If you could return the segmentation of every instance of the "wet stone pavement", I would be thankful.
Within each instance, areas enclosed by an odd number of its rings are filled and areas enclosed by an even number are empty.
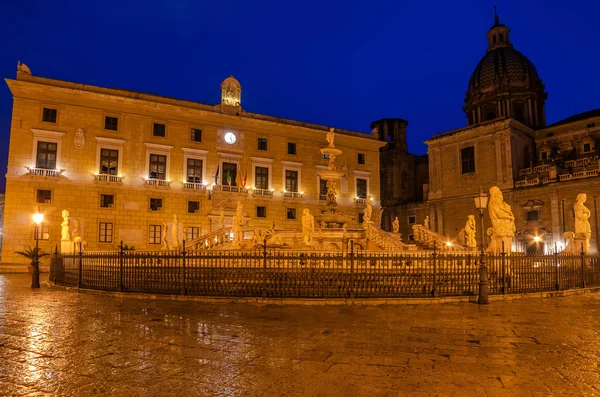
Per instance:
[[[600,396],[600,293],[542,300],[524,300],[480,306],[474,304],[386,307],[255,306],[244,304],[222,304],[124,299],[43,288],[32,292],[27,275],[0,275],[0,395],[121,396],[492,396]]]

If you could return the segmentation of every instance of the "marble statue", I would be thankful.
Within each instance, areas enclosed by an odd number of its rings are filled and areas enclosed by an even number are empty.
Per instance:
[[[461,229],[458,234],[457,239],[458,243],[462,245],[466,245],[466,235],[465,228],[461,228]]]
[[[220,208],[219,219],[219,230],[221,230],[225,228],[224,215],[224,208],[222,207]]]
[[[79,219],[76,218],[72,220],[73,229],[72,227],[71,236],[72,240],[76,243],[80,243],[82,240],[80,228],[80,223]]]
[[[171,231],[173,242],[172,247],[175,249],[179,248],[180,244],[179,237],[179,227],[177,217],[176,215],[173,215],[173,220],[172,224]]]
[[[334,128],[330,128],[330,129],[326,136],[326,139],[329,145],[328,147],[330,148],[334,148],[335,147],[334,145],[335,135]]]
[[[426,216],[424,220],[424,227],[425,229],[429,229],[430,219],[429,221],[429,216]]]
[[[267,232],[265,229],[255,228],[252,239],[252,242],[255,247],[263,246],[265,244],[267,236]]]
[[[487,229],[488,242],[488,246],[485,252],[494,255],[499,255],[500,253],[498,249],[498,248],[494,234],[494,230],[493,227],[491,227]]]
[[[243,238],[243,226],[244,222],[243,213],[244,207],[241,201],[238,201],[236,210],[236,214],[233,216],[232,221],[233,245],[233,246],[238,247],[242,246]]]
[[[30,68],[25,64],[18,61],[17,68],[18,71],[24,73],[31,75],[32,74]]]
[[[464,230],[466,238],[466,243],[465,245],[470,248],[475,248],[477,247],[476,236],[476,225],[475,218],[473,215],[469,215]]]
[[[392,224],[393,232],[394,233],[399,233],[399,222],[398,217],[395,217],[395,218]]]
[[[514,221],[514,217],[510,205],[504,202],[502,193],[498,187],[494,186],[490,189],[490,198],[488,208],[489,214],[492,224],[493,234],[496,244],[496,253],[502,249],[502,243],[504,243],[505,252],[510,254],[512,249],[512,241],[516,230]]]
[[[336,181],[334,180],[328,180],[326,183],[327,190],[326,199],[326,205],[328,209],[333,210],[337,206]]]
[[[371,222],[372,213],[372,209],[371,196],[369,195],[365,201],[365,207],[363,211],[363,223],[367,224]]]
[[[336,155],[334,154],[329,154],[328,163],[328,169],[331,171],[336,171],[337,169],[335,161],[336,159]]]
[[[162,245],[162,249],[164,250],[168,250],[169,248],[167,240],[167,233],[168,227],[166,222],[163,222],[163,232]]]
[[[589,252],[589,242],[591,235],[591,229],[589,221],[590,211],[585,205],[587,199],[587,195],[585,193],[581,193],[577,195],[576,201],[573,207],[574,212],[575,216],[575,238],[578,240],[583,240],[583,248],[585,253],[588,254]]]
[[[62,212],[63,221],[61,224],[61,241],[67,242],[71,242],[70,231],[70,212],[66,209],[65,208]]]
[[[314,217],[310,213],[309,209],[304,208],[303,212],[302,221],[302,230],[304,245],[307,246],[312,246],[312,234],[314,230]]]

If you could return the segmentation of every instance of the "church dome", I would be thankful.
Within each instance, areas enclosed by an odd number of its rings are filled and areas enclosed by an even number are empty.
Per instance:
[[[511,47],[498,47],[492,50],[488,51],[478,64],[470,78],[468,88],[469,93],[475,93],[472,91],[479,90],[484,91],[488,88],[493,88],[500,84],[507,86],[515,85],[520,86],[524,85],[529,86],[536,85],[540,80],[536,69],[532,62],[520,52]]]
[[[487,33],[488,47],[486,52],[477,65],[469,80],[464,107],[469,125],[476,125],[497,119],[512,118],[534,129],[545,126],[545,101],[547,97],[544,86],[533,63],[524,55],[513,47],[510,37],[510,30],[507,26],[500,23],[497,15],[495,15],[494,24]]]

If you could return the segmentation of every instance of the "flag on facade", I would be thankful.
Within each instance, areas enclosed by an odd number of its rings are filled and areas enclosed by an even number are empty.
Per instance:
[[[247,164],[244,176],[242,179],[242,187],[246,188],[247,178],[248,172],[249,160],[247,160]]]
[[[214,182],[215,186],[216,185],[220,184],[218,183],[219,173],[219,166],[221,165],[218,165],[215,175]]]
[[[227,176],[226,180],[228,185],[231,186],[231,175],[229,167],[227,171]]]

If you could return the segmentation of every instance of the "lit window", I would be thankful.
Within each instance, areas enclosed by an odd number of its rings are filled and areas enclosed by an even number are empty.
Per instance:
[[[38,234],[37,239],[40,240],[49,240],[49,224],[45,223],[42,223],[37,229]],[[35,239],[35,231],[34,233],[34,241]]]
[[[99,242],[102,243],[112,243],[113,239],[113,223],[105,222],[100,222],[99,225]]]
[[[112,149],[100,149],[100,168],[99,173],[102,174],[117,175],[118,171],[118,163],[119,151]]]
[[[285,173],[285,190],[288,192],[298,192],[298,171],[294,170],[286,170]]]
[[[48,142],[38,141],[37,144],[36,167],[37,168],[52,169],[56,169],[56,165],[57,153],[58,144],[54,142]]]
[[[187,227],[187,234],[186,232],[187,241],[192,241],[199,237],[199,227]]]
[[[356,181],[356,185],[357,197],[359,198],[366,199],[367,197],[367,179],[357,178]]]
[[[166,168],[167,156],[165,155],[150,154],[149,175],[149,179],[155,179],[166,180]]]
[[[199,159],[189,158],[187,160],[187,182],[194,183],[202,183],[202,176],[203,160]]]
[[[161,244],[162,226],[160,225],[149,225],[149,244]]]
[[[269,188],[268,181],[268,177],[269,169],[268,167],[264,167],[256,166],[255,169],[255,188],[258,189],[265,189],[265,190]]]

